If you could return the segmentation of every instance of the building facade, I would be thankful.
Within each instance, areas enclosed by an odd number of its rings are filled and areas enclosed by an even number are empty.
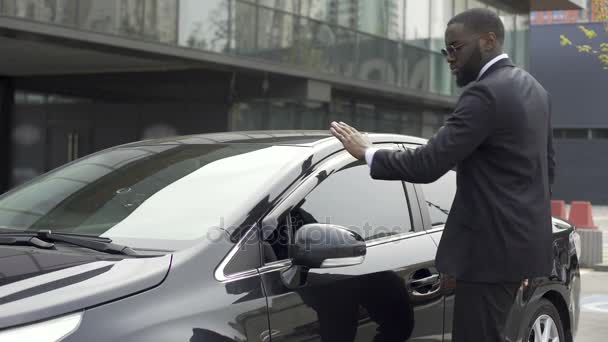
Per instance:
[[[456,13],[472,7],[485,7],[497,12],[507,27],[506,50],[519,66],[528,67],[529,1],[424,0],[6,0],[0,0],[0,127],[3,132],[0,148],[0,192],[72,160],[108,147],[141,139],[196,133],[235,130],[277,129],[326,129],[331,120],[342,120],[368,131],[394,132],[429,137],[439,128],[455,103],[458,92],[451,78],[448,67],[440,53],[446,22]],[[560,8],[571,1],[560,0]]]
[[[601,14],[598,0],[582,0],[587,5],[580,9],[560,10],[536,11],[532,11],[530,14],[530,22],[532,26],[539,25],[543,25],[576,23],[597,22],[601,21]],[[605,2],[605,6],[608,6],[608,1],[600,0],[599,1]]]
[[[595,23],[608,21],[608,0],[581,0],[587,5],[580,9],[562,10],[538,11],[532,11],[530,15],[530,21],[532,26],[539,25],[561,24],[576,23],[586,23],[590,22]]]
[[[585,24],[585,29],[595,31],[599,36],[591,44],[579,24],[564,24],[533,26],[531,30],[531,72],[551,94],[552,104],[552,118],[557,165],[556,182],[553,193],[554,198],[568,201],[579,200],[590,201],[595,204],[608,204],[608,193],[605,186],[606,172],[608,165],[608,112],[606,105],[606,86],[608,82],[608,67],[604,68],[597,56],[602,53],[599,45],[603,42],[608,43],[608,35],[602,23]],[[579,52],[577,46],[593,44],[599,54]],[[573,45],[560,45],[560,38],[563,34]],[[604,53],[608,55],[608,49],[604,49]]]
[[[532,12],[530,16],[531,21],[531,25],[541,25],[552,24],[571,23],[584,22],[588,21],[588,12],[585,10],[567,10],[565,11],[550,11]]]

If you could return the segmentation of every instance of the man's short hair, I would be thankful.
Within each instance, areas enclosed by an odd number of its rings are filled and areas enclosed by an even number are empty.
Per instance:
[[[497,14],[487,9],[481,8],[474,8],[465,11],[455,16],[448,22],[448,26],[457,23],[463,24],[465,28],[476,34],[481,34],[491,32],[495,33],[496,36],[501,45],[504,43],[505,35],[505,30],[503,22]]]

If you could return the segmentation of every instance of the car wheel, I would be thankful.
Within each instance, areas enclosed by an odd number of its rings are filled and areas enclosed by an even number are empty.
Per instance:
[[[541,299],[530,307],[528,312],[532,313],[528,317],[524,331],[524,336],[523,341],[528,342],[565,342],[563,325],[558,312],[554,305],[549,301],[545,299]]]

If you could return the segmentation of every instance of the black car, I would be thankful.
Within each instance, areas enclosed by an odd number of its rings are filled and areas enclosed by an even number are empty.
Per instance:
[[[104,150],[47,173],[0,197],[0,341],[208,341],[450,341],[455,282],[439,274],[433,260],[455,192],[455,173],[451,171],[432,184],[416,185],[402,182],[371,180],[368,166],[350,156],[336,139],[321,131],[267,131],[199,135],[139,142]],[[580,279],[578,264],[580,241],[572,225],[554,218],[554,268],[549,278],[530,279],[529,286],[520,288],[506,328],[511,341],[572,341],[578,327]],[[426,140],[399,135],[368,134],[375,145],[399,149],[415,148]]]

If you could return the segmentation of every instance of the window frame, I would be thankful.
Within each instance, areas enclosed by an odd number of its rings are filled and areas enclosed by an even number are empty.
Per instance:
[[[281,217],[289,217],[291,210],[318,186],[316,179],[317,175],[324,171],[331,176],[333,172],[357,161],[344,150],[340,150],[329,157],[317,165],[312,173],[305,179],[280,203],[267,214],[260,222],[260,243],[276,229]],[[402,182],[403,190],[403,194],[409,210],[409,217],[412,230],[410,231],[366,241],[367,248],[408,238],[425,232],[423,219],[419,201],[413,184]],[[283,266],[291,262],[290,258],[267,262],[265,261],[263,248],[261,248],[263,269],[274,266]],[[400,150],[404,150],[402,143],[381,143],[373,145],[376,147],[388,147]],[[291,229],[291,222],[288,221],[289,229]],[[288,242],[291,245],[293,241]]]
[[[441,225],[432,226],[432,222],[429,210],[426,203],[426,199],[421,184],[412,184],[417,200],[417,205],[420,211],[422,222],[423,229],[428,232],[443,231],[445,228],[445,224]],[[422,145],[412,144],[401,144],[402,147],[406,149],[414,149]],[[454,170],[447,171],[449,172],[452,171],[457,172]]]

